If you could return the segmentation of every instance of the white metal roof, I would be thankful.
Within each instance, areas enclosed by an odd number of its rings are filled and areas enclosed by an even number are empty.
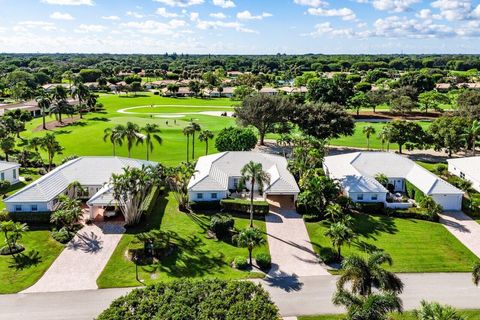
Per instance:
[[[255,152],[248,151],[244,152],[226,152],[200,157],[195,168],[196,172],[190,181],[188,187],[189,191],[224,191],[228,190],[228,183],[229,177],[241,177],[241,170],[248,162],[252,161],[262,164],[263,170],[267,172],[270,176],[270,185],[264,189],[265,193],[277,194],[284,193],[298,193],[299,189],[293,176],[287,169],[287,162],[285,158],[281,156]]]
[[[117,204],[117,200],[114,198],[112,190],[114,188],[109,184],[105,184],[100,190],[87,201],[87,204],[90,206],[100,205],[103,206],[112,206]]]
[[[382,192],[379,190],[388,191],[375,180],[376,174],[384,174],[390,178],[401,178],[406,179],[427,195],[440,194],[463,194],[464,192],[451,185],[409,159],[394,153],[384,152],[356,152],[346,154],[326,157],[324,164],[329,175],[333,178],[340,180],[346,190],[352,192]]]
[[[140,168],[144,165],[156,165],[156,163],[142,160],[117,157],[105,157],[93,156],[91,157],[80,157],[70,161],[56,168],[32,183],[23,188],[11,196],[5,199],[4,202],[9,203],[34,202],[47,202],[53,199],[66,190],[69,184],[77,180],[82,186],[102,186],[109,181],[113,173],[121,173],[125,167],[133,167]]]
[[[478,181],[480,181],[480,156],[475,156],[477,157],[468,157],[464,158],[452,159],[447,160],[448,163],[451,164],[458,169],[470,177]]]
[[[20,164],[14,162],[0,161],[0,172],[11,169],[20,167]]]

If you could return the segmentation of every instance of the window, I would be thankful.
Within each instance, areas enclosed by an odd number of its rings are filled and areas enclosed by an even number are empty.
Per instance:
[[[233,181],[234,188],[237,189],[238,187],[239,179],[238,178],[234,178]]]
[[[22,206],[20,205],[15,205],[15,211],[22,211]]]
[[[197,193],[197,199],[199,199],[199,200],[203,199],[203,193]]]
[[[378,196],[379,195],[375,194],[371,196],[371,200],[374,201],[378,200]]]
[[[362,201],[364,198],[363,194],[358,194],[357,197],[357,201]]]
[[[31,205],[31,211],[34,212],[38,210],[38,209],[37,205]]]
[[[217,199],[217,193],[211,193],[211,199]]]
[[[16,169],[13,169],[13,179],[16,179],[17,177],[17,173]]]

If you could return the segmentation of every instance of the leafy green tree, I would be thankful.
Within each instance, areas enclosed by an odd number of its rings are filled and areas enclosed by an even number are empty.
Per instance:
[[[438,92],[433,90],[434,91],[429,91],[421,93],[418,98],[419,102],[420,109],[425,111],[425,114],[428,114],[428,110],[442,111],[443,110],[439,107],[443,104],[449,104],[450,100],[447,95]]]
[[[205,142],[206,147],[205,151],[205,155],[208,155],[209,140],[213,139],[214,138],[214,134],[209,130],[205,130],[201,131],[198,138],[201,142]]]
[[[65,228],[67,231],[72,232],[74,231],[76,226],[82,218],[83,214],[83,211],[81,207],[81,203],[78,199],[71,198],[65,195],[61,195],[59,199],[58,205],[55,211],[51,214],[50,222],[54,224],[59,228]]]
[[[375,180],[379,182],[380,184],[386,188],[387,188],[389,183],[389,179],[386,175],[382,173],[377,173],[379,174],[375,175]]]
[[[138,91],[139,92],[142,91],[142,86],[141,82],[137,81],[130,83],[130,87],[131,91],[135,94],[133,95],[136,96]]]
[[[11,154],[15,147],[15,138],[11,136],[6,136],[0,139],[0,149],[4,152],[5,156],[5,159],[8,163],[9,159],[9,155]]]
[[[467,149],[471,148],[472,152],[472,155],[475,156],[477,143],[480,136],[480,121],[478,120],[473,120],[471,124],[468,125],[465,129],[465,131],[462,136],[465,141],[466,141],[466,145]]]
[[[363,92],[358,92],[350,98],[348,102],[348,107],[356,111],[357,116],[358,116],[361,108],[367,108],[371,107],[371,104],[369,99],[367,95]]]
[[[310,212],[318,214],[322,214],[328,204],[334,201],[340,193],[340,188],[337,182],[324,175],[319,169],[312,169],[305,172],[299,181],[299,184],[301,191],[298,197],[298,203],[304,206]]]
[[[439,151],[445,149],[450,158],[454,152],[459,152],[465,145],[465,141],[460,138],[464,135],[465,129],[465,119],[461,117],[447,116],[443,116],[433,121],[427,131],[430,137],[433,146],[435,150]]]
[[[417,320],[466,320],[466,318],[460,315],[454,308],[450,306],[442,305],[436,302],[428,302],[424,300],[421,303],[421,308],[417,310],[414,310],[413,314]]]
[[[362,130],[365,135],[367,139],[367,150],[370,150],[370,140],[371,136],[375,134],[376,132],[375,128],[371,125],[367,125],[369,126],[364,126]]]
[[[251,267],[253,265],[252,256],[253,249],[265,243],[264,235],[259,229],[251,227],[242,230],[235,236],[234,240],[238,246],[247,248],[249,253],[249,263]]]
[[[324,234],[326,237],[330,238],[333,246],[337,251],[337,261],[341,261],[342,257],[341,252],[342,247],[346,244],[350,244],[351,242],[356,236],[352,229],[342,222],[336,222],[331,224]]]
[[[465,90],[458,95],[457,100],[458,109],[456,111],[457,115],[469,118],[473,120],[475,119],[480,120],[480,92],[472,90]]]
[[[241,180],[243,184],[249,183],[250,191],[250,227],[253,227],[253,213],[254,190],[256,186],[260,187],[264,187],[269,185],[270,181],[270,177],[268,173],[264,171],[261,163],[256,163],[251,161],[245,165],[241,170],[241,176],[242,176]]]
[[[395,120],[386,125],[389,134],[388,141],[391,143],[397,143],[399,147],[399,153],[401,154],[404,145],[407,145],[407,148],[411,148],[415,147],[422,146],[426,143],[426,136],[424,131],[418,123],[414,122],[409,122],[401,120]]]
[[[220,152],[229,151],[249,151],[253,149],[256,145],[258,140],[255,134],[251,129],[247,128],[246,129],[234,127],[229,127],[223,129],[219,132],[215,141],[215,145],[216,149]]]
[[[52,167],[54,157],[58,154],[62,154],[63,149],[57,140],[54,134],[52,133],[47,133],[42,139],[41,144],[41,148],[45,151],[47,152],[48,160],[48,171],[50,171]]]
[[[294,175],[299,180],[304,174],[310,170],[322,167],[325,154],[325,141],[323,140],[314,138],[310,136],[305,136],[295,136],[292,140],[293,145],[292,154],[289,163],[289,169]]]
[[[307,99],[312,102],[331,103],[336,103],[341,105],[346,106],[349,99],[354,93],[354,83],[348,80],[345,74],[340,74],[335,76],[331,79],[326,78],[314,79],[310,80],[307,85],[308,90]]]
[[[171,83],[167,85],[167,91],[169,92],[176,97],[177,94],[179,90],[180,89],[178,84]]]
[[[402,96],[392,98],[390,102],[390,107],[391,111],[395,113],[399,113],[405,116],[408,113],[412,112],[415,107],[417,106],[414,100],[410,97],[406,95],[402,95]]]
[[[154,141],[158,143],[158,144],[162,144],[162,139],[159,134],[161,131],[158,125],[156,124],[146,124],[141,130],[144,134],[144,140],[146,144],[146,157],[147,161],[149,160],[150,152],[153,152],[154,146]]]
[[[233,98],[236,100],[243,100],[254,93],[254,89],[253,89],[250,87],[245,85],[236,86],[233,92]]]

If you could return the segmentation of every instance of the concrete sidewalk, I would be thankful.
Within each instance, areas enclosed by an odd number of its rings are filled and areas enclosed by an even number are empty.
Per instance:
[[[480,224],[462,212],[446,212],[441,214],[440,215],[440,222],[461,242],[471,251],[478,257],[480,257]]]
[[[98,289],[96,281],[105,266],[120,240],[125,230],[121,225],[112,223],[85,225],[70,242],[42,277],[32,286],[23,291],[23,293],[69,291]]]
[[[307,276],[330,275],[326,269],[320,264],[317,256],[312,247],[306,227],[302,218],[295,210],[283,209],[274,207],[266,218],[267,237],[272,261],[272,267],[268,276],[275,277],[298,276]]]

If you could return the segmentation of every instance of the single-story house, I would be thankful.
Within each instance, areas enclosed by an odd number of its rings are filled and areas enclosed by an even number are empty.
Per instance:
[[[11,185],[18,183],[20,180],[19,172],[20,164],[12,162],[2,161],[0,161],[0,180],[2,181],[6,181],[10,182]]]
[[[271,96],[276,95],[278,94],[278,90],[274,88],[269,87],[266,87],[262,88],[259,92],[260,94],[267,95]]]
[[[196,165],[195,172],[188,185],[188,189],[189,199],[194,202],[207,201],[217,201],[229,197],[230,194],[236,191],[241,178],[241,170],[245,165],[251,161],[262,164],[263,170],[269,174],[270,178],[270,182],[268,186],[263,186],[263,198],[268,199],[269,197],[282,198],[283,201],[294,203],[299,193],[299,189],[293,176],[287,168],[287,160],[281,156],[256,152],[235,152],[229,151],[206,156],[200,157]],[[254,185],[254,190],[258,192],[258,185]],[[248,190],[249,186],[247,183],[246,187]]]
[[[379,174],[383,174],[387,176],[389,180],[389,188],[396,193],[401,193],[406,192],[407,181],[417,188],[424,194],[429,196],[446,210],[458,211],[462,209],[462,200],[464,192],[453,186],[408,158],[393,153],[385,152],[355,152],[346,154],[331,156],[326,157],[323,165],[325,173],[332,178],[339,181],[345,193],[355,202],[384,202],[388,207],[387,198],[389,191],[374,178]]]
[[[472,187],[476,190],[480,192],[480,156],[472,157],[453,159],[447,159],[448,165],[448,171],[452,174],[469,181],[472,183]]]
[[[79,183],[86,192],[77,195],[80,199],[87,200],[87,203],[90,207],[90,214],[93,215],[97,208],[115,206],[112,201],[111,188],[106,187],[112,175],[122,173],[124,168],[129,167],[141,168],[143,166],[156,165],[156,163],[142,160],[118,157],[111,157],[89,156],[76,158],[61,165],[4,200],[6,207],[9,212],[50,212],[55,211],[59,196],[63,194],[67,194],[70,184],[75,181]],[[92,199],[96,201],[88,203]]]

